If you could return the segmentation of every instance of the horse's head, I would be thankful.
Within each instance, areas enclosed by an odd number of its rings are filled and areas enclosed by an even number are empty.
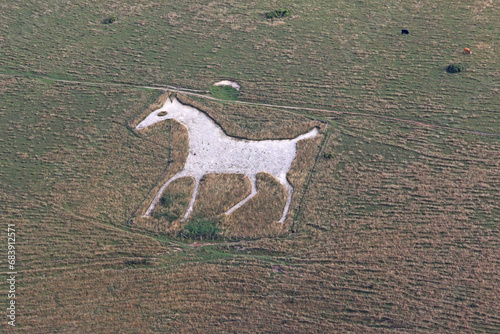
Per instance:
[[[160,108],[154,111],[150,114],[141,122],[136,126],[136,129],[143,129],[148,127],[158,122],[170,119],[177,119],[181,115],[180,113],[182,110],[178,107],[183,106],[175,99],[168,98],[164,105]]]

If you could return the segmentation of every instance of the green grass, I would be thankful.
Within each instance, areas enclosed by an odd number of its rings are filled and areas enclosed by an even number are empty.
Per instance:
[[[210,89],[210,94],[215,98],[225,100],[233,100],[233,101],[237,100],[240,94],[239,90],[233,87],[229,86],[211,86]]]

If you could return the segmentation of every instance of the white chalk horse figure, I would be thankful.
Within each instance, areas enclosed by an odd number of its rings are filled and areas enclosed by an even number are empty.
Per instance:
[[[193,107],[181,104],[176,98],[169,98],[161,108],[154,111],[145,118],[136,128],[138,130],[146,128],[158,122],[169,119],[173,119],[181,123],[187,128],[189,140],[189,153],[183,169],[167,181],[160,189],[143,217],[149,217],[166,187],[173,181],[183,177],[194,177],[195,187],[189,205],[184,215],[183,220],[187,219],[192,212],[201,179],[206,173],[228,173],[243,174],[247,176],[251,182],[251,193],[245,198],[224,213],[230,214],[243,205],[250,199],[257,194],[256,177],[257,173],[262,172],[271,174],[284,186],[288,193],[286,204],[279,222],[285,222],[292,198],[293,189],[287,179],[287,174],[296,155],[296,143],[301,140],[315,137],[318,133],[317,127],[307,133],[290,140],[265,140],[257,141],[237,139],[227,136],[220,127],[204,113]]]

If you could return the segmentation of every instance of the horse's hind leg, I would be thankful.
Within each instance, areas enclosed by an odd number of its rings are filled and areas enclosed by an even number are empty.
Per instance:
[[[287,201],[286,202],[281,219],[278,221],[282,224],[285,220],[289,210],[291,203],[293,192],[293,188],[286,178],[286,176],[283,178],[279,179],[280,183],[285,187],[288,193]]]
[[[255,173],[254,175],[247,175],[251,183],[251,193],[244,199],[225,212],[226,215],[228,215],[235,211],[237,209],[244,205],[247,201],[257,194],[256,177]]]
[[[167,181],[160,189],[145,213],[142,217],[147,217],[151,216],[151,213],[154,209],[157,203],[161,197],[164,191],[169,184],[175,180],[182,177],[186,176],[184,172],[180,171]]]

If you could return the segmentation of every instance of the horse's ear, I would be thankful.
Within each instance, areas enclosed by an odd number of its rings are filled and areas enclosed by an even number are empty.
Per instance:
[[[168,100],[169,98],[172,102],[177,96],[177,92],[169,91],[167,91],[168,95]]]

